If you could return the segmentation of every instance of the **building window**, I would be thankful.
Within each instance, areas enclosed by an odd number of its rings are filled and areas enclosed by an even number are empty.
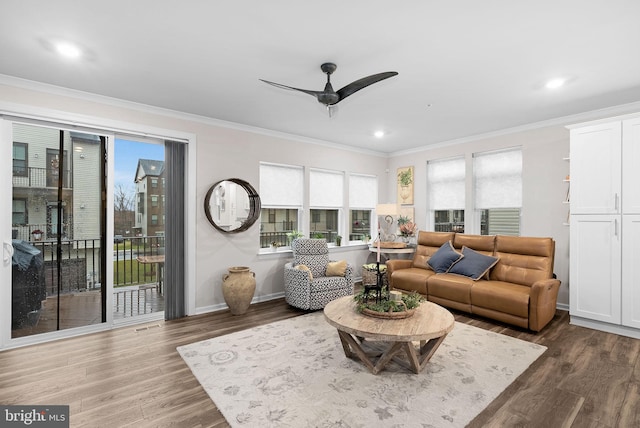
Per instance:
[[[349,241],[365,241],[372,236],[373,231],[372,227],[375,223],[372,216],[376,206],[378,197],[378,182],[376,176],[352,174],[349,177]]]
[[[157,188],[158,186],[158,179],[156,178],[152,178],[150,179],[151,183],[151,187],[153,188]]]
[[[138,196],[138,211],[140,214],[144,214],[145,210],[145,194],[143,193],[139,193]]]
[[[13,175],[18,176],[27,176],[28,168],[27,170],[28,150],[28,145],[25,143],[21,143],[13,142]]]
[[[151,206],[154,207],[158,207],[158,201],[159,199],[157,195],[152,195],[150,196],[151,202]]]
[[[27,225],[27,220],[26,199],[13,199],[12,207],[12,223],[14,226],[21,225]]]
[[[303,201],[304,172],[303,167],[265,163],[260,163],[260,194],[262,207],[261,211],[260,238],[260,248],[269,248],[272,242],[280,246],[289,246],[290,244],[287,234],[293,231],[300,231],[300,215],[302,211]]]
[[[158,225],[158,215],[153,214],[152,216],[151,214],[151,225]]]
[[[475,207],[480,227],[480,233],[484,235],[492,235],[499,234],[516,236],[520,234],[520,213],[522,202],[522,153],[521,148],[474,154],[473,161],[475,200]]]
[[[452,159],[433,160],[427,162],[427,187],[429,208],[434,231],[451,232],[464,232],[465,184],[465,157],[457,157]]]

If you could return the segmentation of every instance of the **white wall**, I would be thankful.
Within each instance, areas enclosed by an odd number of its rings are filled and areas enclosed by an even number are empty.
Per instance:
[[[415,202],[415,217],[419,227],[424,229],[427,224],[426,164],[428,160],[460,156],[470,159],[473,153],[518,146],[523,148],[523,204],[521,214],[521,236],[551,236],[556,242],[555,272],[562,283],[558,300],[560,304],[568,305],[569,258],[568,254],[569,228],[563,225],[567,218],[567,205],[562,203],[566,196],[567,185],[562,181],[569,172],[569,163],[562,158],[569,156],[569,131],[563,126],[560,125],[541,129],[522,131],[490,138],[479,139],[468,142],[394,156],[389,161],[387,180],[387,188],[391,190],[387,195],[387,200],[392,201],[396,200],[396,172],[399,167],[415,166],[414,198]],[[472,201],[466,200],[467,207],[473,207]]]
[[[521,234],[529,236],[552,236],[556,242],[555,271],[562,283],[558,302],[568,306],[568,276],[569,268],[568,245],[569,229],[561,224],[566,221],[567,206],[561,202],[566,198],[566,184],[561,181],[568,174],[569,164],[561,158],[569,155],[569,134],[563,125],[638,111],[640,106],[636,103],[554,120],[554,126],[516,132],[494,137],[471,139],[461,143],[395,155],[390,158],[327,146],[310,144],[269,133],[258,133],[221,126],[217,121],[179,115],[115,100],[43,86],[43,91],[31,89],[37,85],[17,85],[0,83],[0,104],[26,106],[30,109],[48,109],[71,115],[84,115],[129,123],[160,128],[195,134],[197,138],[196,191],[197,198],[195,234],[196,244],[196,275],[195,279],[196,303],[199,312],[217,308],[224,304],[221,291],[221,279],[229,266],[247,265],[257,274],[256,300],[266,299],[283,292],[283,266],[290,256],[286,253],[258,255],[259,223],[244,233],[227,235],[219,232],[209,225],[204,212],[204,196],[213,183],[226,178],[241,178],[253,184],[259,192],[259,162],[264,161],[371,174],[379,176],[379,202],[384,203],[395,201],[397,167],[415,166],[414,198],[416,220],[423,229],[426,223],[426,160],[463,155],[470,157],[472,153],[516,146],[523,147],[523,198]],[[358,269],[370,255],[363,245],[357,249],[336,248],[330,257],[346,259]]]
[[[98,126],[115,122],[131,125],[124,131],[135,131],[137,127],[150,127],[197,135],[195,231],[196,249],[195,263],[196,269],[194,282],[190,285],[195,291],[196,313],[225,307],[221,289],[222,277],[230,266],[247,265],[255,272],[257,281],[256,300],[265,300],[283,293],[283,268],[291,253],[258,254],[259,238],[259,222],[255,223],[248,231],[236,234],[223,234],[209,224],[204,211],[204,198],[209,187],[217,181],[228,178],[241,178],[252,184],[259,191],[259,161],[273,162],[384,176],[387,160],[386,156],[341,149],[330,145],[311,144],[276,136],[219,126],[216,121],[137,106],[128,103],[60,90],[53,94],[48,86],[43,91],[0,84],[0,105],[10,111],[28,111],[32,114],[55,112],[53,119],[87,117],[87,124]],[[345,259],[354,265],[358,274],[370,253],[363,244],[356,247],[343,247],[331,249],[331,259]],[[382,179],[378,194],[385,194],[387,190]]]

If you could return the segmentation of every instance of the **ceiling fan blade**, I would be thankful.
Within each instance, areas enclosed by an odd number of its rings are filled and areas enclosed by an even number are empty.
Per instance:
[[[338,90],[337,92],[340,101],[358,91],[372,84],[380,81],[397,75],[397,72],[385,72],[376,74],[365,77],[355,81]]]
[[[320,95],[324,93],[321,91],[316,91],[308,90],[292,87],[277,83],[261,79],[258,79],[261,81],[279,88],[290,90],[292,90],[302,92],[313,96],[317,98]]]

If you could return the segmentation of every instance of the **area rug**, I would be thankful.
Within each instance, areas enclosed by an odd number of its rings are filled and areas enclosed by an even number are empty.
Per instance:
[[[178,351],[215,404],[232,427],[463,427],[477,415],[545,351],[545,347],[456,322],[455,326],[421,373],[417,375],[394,363],[376,376],[358,361],[346,358],[335,328],[328,325],[321,311],[179,347]]]

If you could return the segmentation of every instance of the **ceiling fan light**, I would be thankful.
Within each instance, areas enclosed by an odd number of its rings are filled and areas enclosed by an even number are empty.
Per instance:
[[[61,42],[56,44],[56,50],[59,54],[68,58],[78,58],[81,54],[81,50],[76,46],[70,43]]]
[[[559,88],[565,84],[565,79],[561,78],[556,78],[548,81],[545,86],[549,89],[555,89]]]

